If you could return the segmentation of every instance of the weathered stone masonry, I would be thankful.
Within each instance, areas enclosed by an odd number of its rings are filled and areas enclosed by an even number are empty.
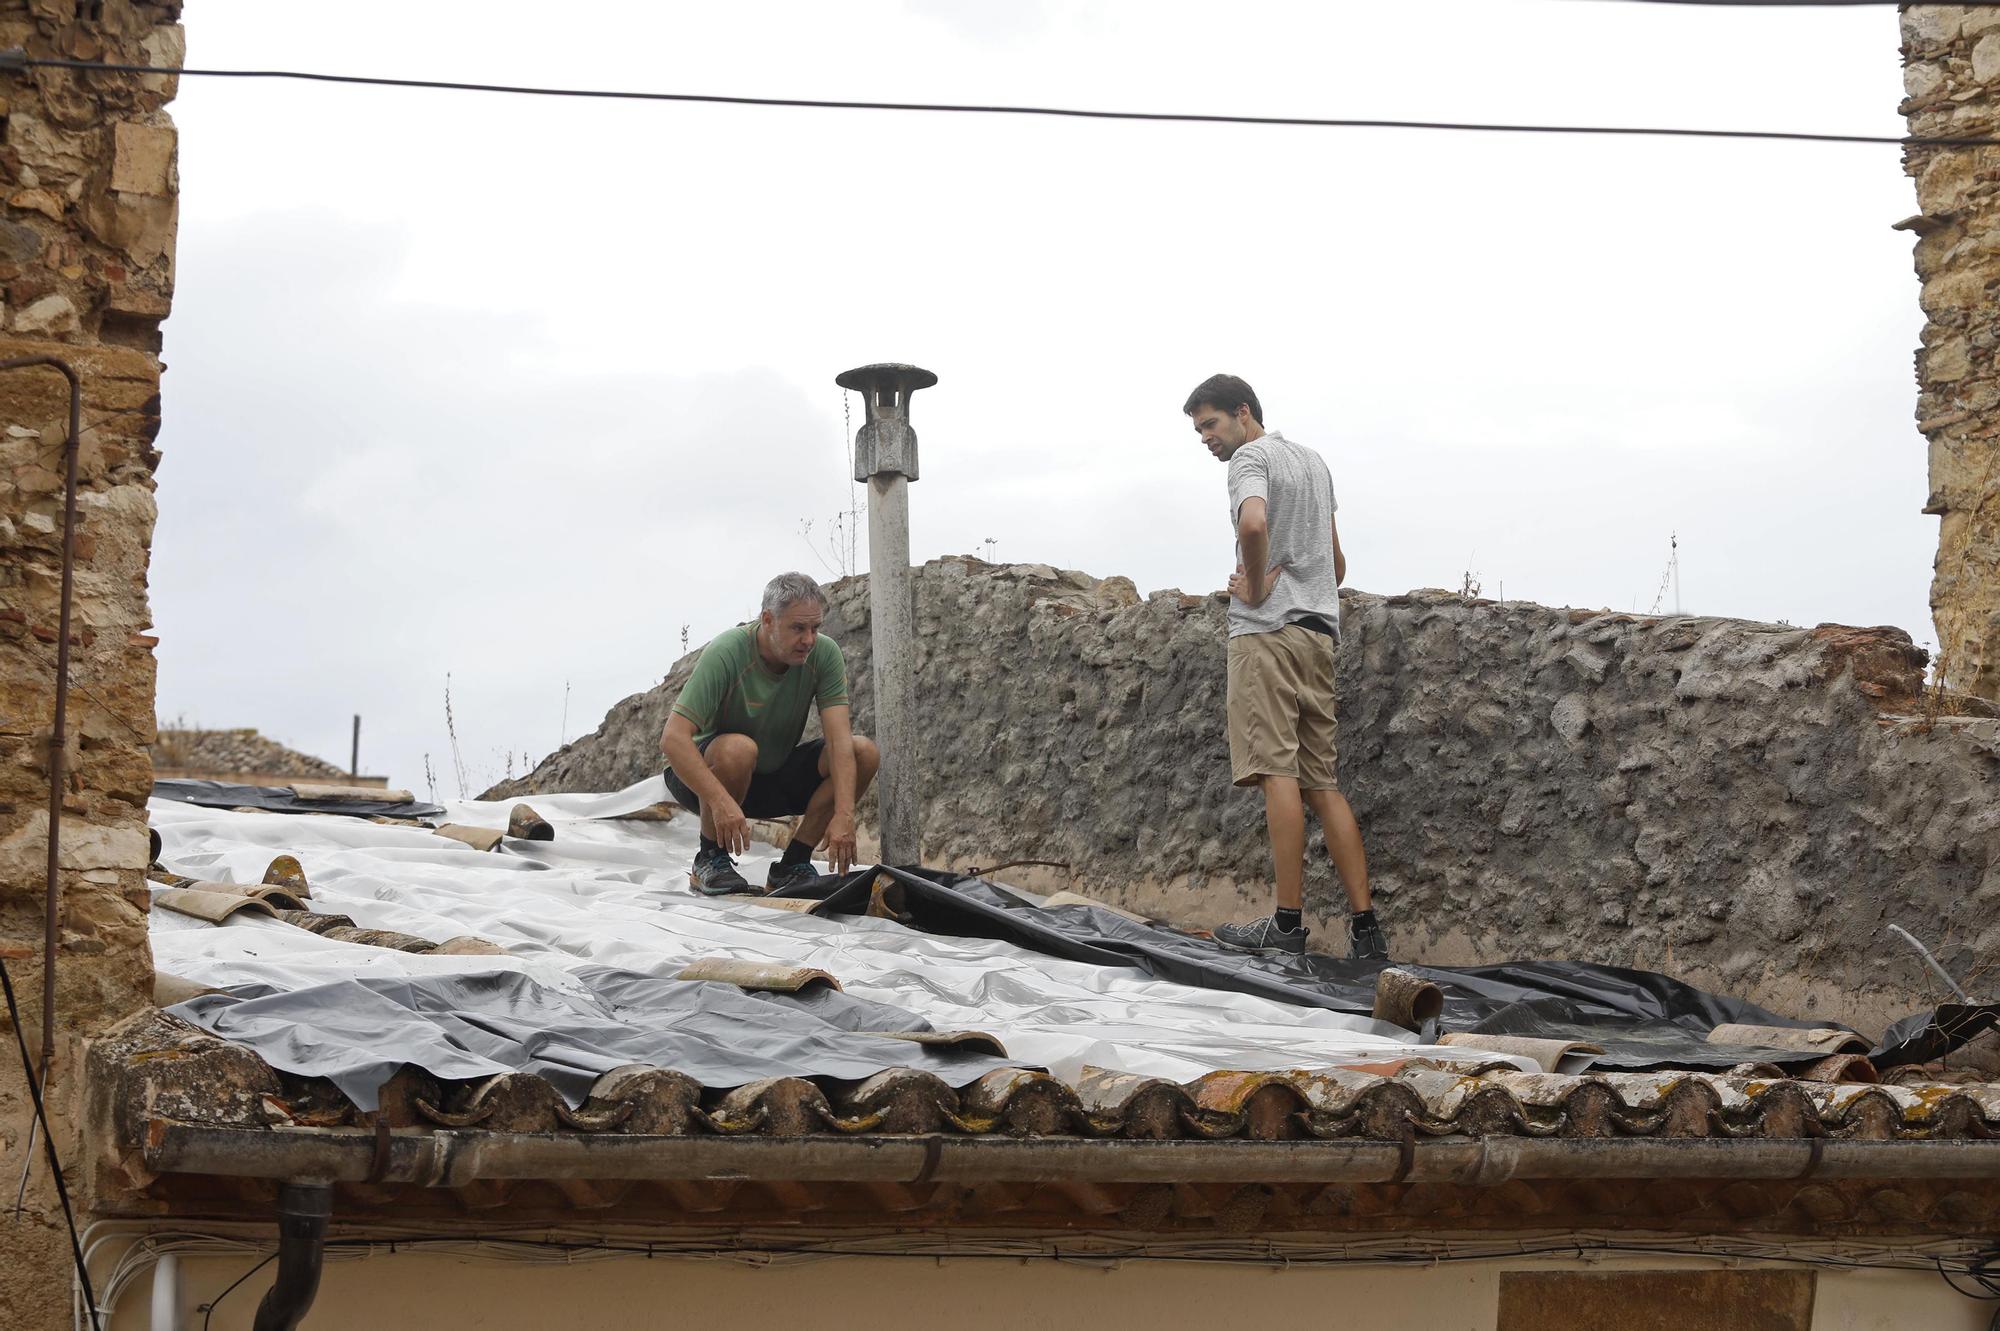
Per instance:
[[[1421,592],[1387,598],[1346,592],[1340,661],[1342,780],[1363,825],[1388,930],[1399,955],[1443,963],[1560,956],[1659,969],[1797,1012],[1872,1025],[1944,996],[1885,925],[1898,922],[1932,943],[1953,973],[1991,988],[2000,935],[2000,720],[1917,718],[1923,658],[1899,629],[1796,628],[1708,618],[1646,618]],[[1223,722],[1224,608],[1219,596],[1139,595],[1129,580],[948,558],[927,564],[917,577],[927,862],[960,870],[1026,858],[1066,862],[1073,872],[1013,868],[1002,879],[1045,890],[1072,886],[1163,919],[1203,925],[1269,908],[1269,866],[1258,796],[1229,787]],[[511,789],[611,789],[659,770],[658,736],[693,657],[653,689],[619,703],[596,733],[568,746]],[[866,580],[835,583],[828,627],[847,652],[860,728],[871,724]],[[1305,899],[1321,940],[1339,946],[1336,887],[1315,839]]]
[[[1929,441],[1930,495],[1924,510],[1941,518],[1931,600],[1943,670],[1949,685],[1988,699],[2000,699],[2000,363],[2000,146],[1908,148],[1905,168],[1915,179],[1920,214],[1899,225],[1916,233],[1915,262],[1927,321],[1918,358],[1918,425]],[[1901,15],[1907,98],[1902,105],[1913,137],[1993,136],[2000,133],[2000,9],[1918,4]]]
[[[177,188],[174,127],[163,109],[175,90],[172,77],[36,69],[0,78],[0,358],[45,354],[67,358],[82,375],[83,411],[63,832],[58,1031],[50,1101],[73,1192],[88,1204],[80,1114],[83,1043],[151,1000],[143,875],[148,856],[144,806],[152,776],[145,746],[153,739],[154,663],[146,592],[159,412],[159,327],[172,297]],[[0,372],[0,930],[31,1045],[39,1054],[42,918],[68,393],[59,373],[40,368]],[[183,52],[178,0],[10,0],[0,4],[0,48],[23,47],[30,55],[178,67]],[[0,1301],[10,1330],[70,1325],[70,1254],[44,1161],[32,1168],[28,1220],[0,1225]],[[28,1146],[28,1101],[11,1028],[0,1051],[0,1174],[12,1189]]]

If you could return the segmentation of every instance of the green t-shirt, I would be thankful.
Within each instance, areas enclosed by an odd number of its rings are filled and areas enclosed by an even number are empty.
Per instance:
[[[850,705],[843,656],[834,639],[821,634],[804,665],[777,674],[764,662],[755,644],[755,622],[722,633],[707,645],[671,710],[696,726],[698,744],[719,733],[748,734],[758,744],[757,772],[772,772],[781,766],[798,744],[813,704],[823,712],[828,707]]]

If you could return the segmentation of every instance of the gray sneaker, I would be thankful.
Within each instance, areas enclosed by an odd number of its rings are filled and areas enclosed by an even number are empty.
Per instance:
[[[1226,924],[1216,927],[1212,932],[1213,941],[1230,948],[1265,955],[1282,955],[1303,956],[1309,930],[1302,927],[1296,930],[1279,929],[1273,917],[1268,915],[1244,924]]]
[[[696,893],[706,896],[719,896],[749,892],[753,890],[748,882],[737,870],[733,860],[724,850],[719,849],[699,851],[689,875],[690,886]]]
[[[1388,961],[1389,957],[1385,936],[1372,914],[1365,920],[1350,914],[1349,927],[1352,960]]]
[[[773,863],[769,868],[765,890],[769,894],[816,880],[820,876],[809,860],[793,864]]]

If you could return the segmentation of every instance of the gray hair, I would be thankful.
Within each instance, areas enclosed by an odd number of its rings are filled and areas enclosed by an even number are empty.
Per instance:
[[[807,601],[816,602],[824,612],[830,605],[825,592],[813,578],[801,572],[787,572],[774,577],[765,587],[762,599],[762,610],[775,615],[792,605]]]

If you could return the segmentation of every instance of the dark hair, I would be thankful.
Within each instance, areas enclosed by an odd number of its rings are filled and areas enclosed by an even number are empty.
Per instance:
[[[1238,406],[1247,405],[1253,419],[1262,426],[1261,405],[1255,391],[1242,379],[1233,375],[1217,374],[1203,381],[1188,398],[1183,408],[1185,414],[1192,416],[1200,406],[1207,404],[1233,415]]]

